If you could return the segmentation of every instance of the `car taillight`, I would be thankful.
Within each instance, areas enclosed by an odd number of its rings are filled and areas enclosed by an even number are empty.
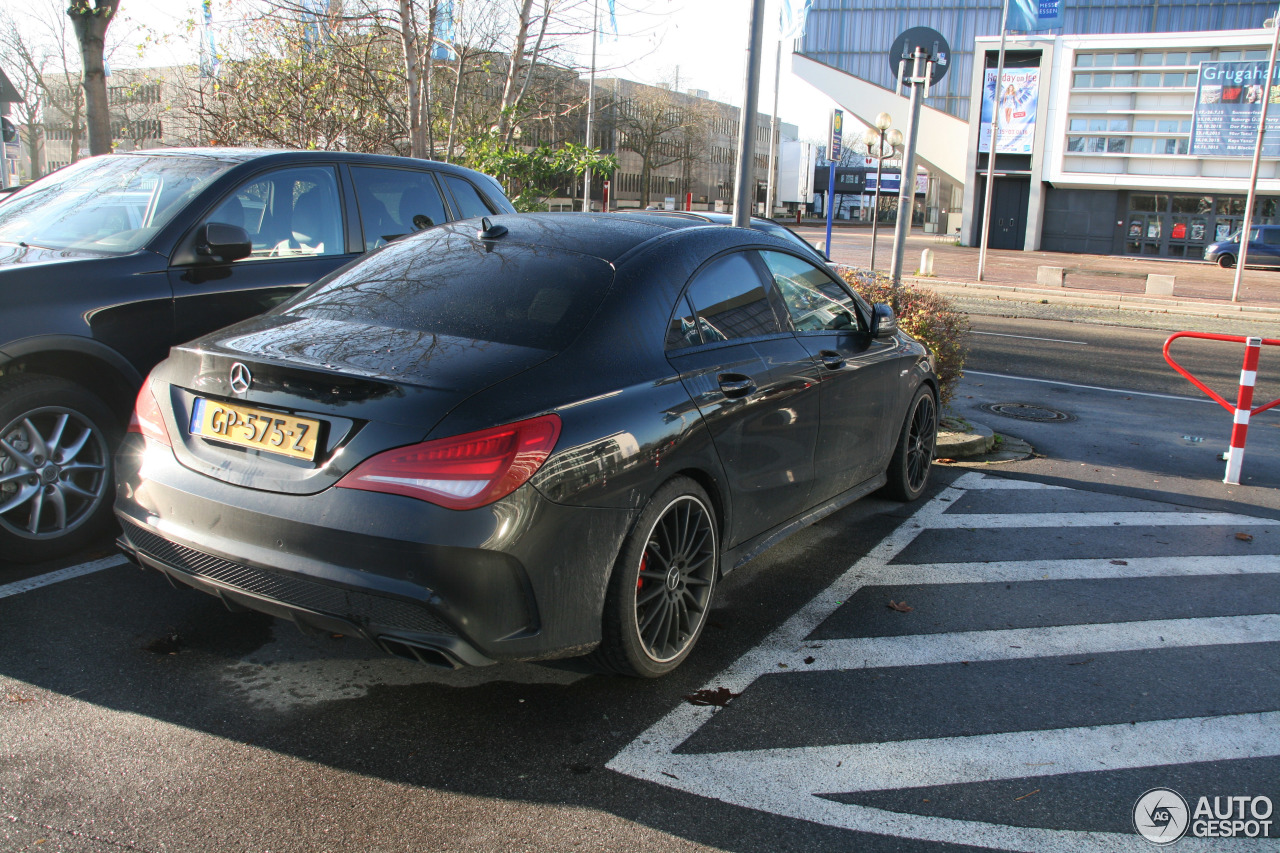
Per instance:
[[[149,377],[140,389],[127,431],[133,433],[137,433],[157,441],[166,446],[172,446],[158,401],[153,392]]]
[[[490,429],[429,441],[384,452],[365,460],[338,482],[338,487],[391,493],[416,498],[451,509],[464,510],[485,506],[510,494],[530,479],[546,460],[555,446],[562,425],[558,415],[546,415]]]

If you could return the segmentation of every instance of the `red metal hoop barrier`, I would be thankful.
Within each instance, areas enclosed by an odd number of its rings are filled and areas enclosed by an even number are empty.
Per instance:
[[[1257,408],[1251,408],[1261,346],[1265,344],[1280,346],[1280,340],[1195,332],[1178,332],[1168,337],[1163,348],[1164,359],[1179,373],[1233,415],[1233,427],[1224,480],[1226,484],[1239,484],[1240,475],[1248,426],[1251,416],[1280,405],[1280,398]],[[1232,406],[1222,397],[1192,375],[1174,360],[1169,351],[1174,340],[1183,337],[1242,343],[1246,346],[1236,406]]]

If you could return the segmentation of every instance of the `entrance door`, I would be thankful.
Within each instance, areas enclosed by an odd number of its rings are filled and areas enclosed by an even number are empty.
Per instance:
[[[1019,250],[1024,249],[1029,202],[1030,180],[1024,177],[997,177],[994,184],[988,248]],[[982,204],[985,199],[984,181],[979,181],[979,188],[984,194],[979,196],[979,222],[982,215]]]

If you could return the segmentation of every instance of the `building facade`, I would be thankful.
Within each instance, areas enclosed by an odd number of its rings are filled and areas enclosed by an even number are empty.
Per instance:
[[[1027,153],[999,153],[995,160],[991,243],[992,247],[1193,259],[1202,258],[1205,246],[1237,229],[1243,217],[1253,150],[1199,157],[1189,152],[1200,63],[1268,59],[1270,31],[1253,29],[1244,31],[1037,37],[1009,40],[1006,65],[1015,69],[1039,69],[1039,91]],[[963,235],[969,245],[979,244],[987,155],[979,150],[983,132],[976,105],[970,113]],[[1280,159],[1262,159],[1255,222],[1280,222]],[[976,48],[994,68],[999,39],[981,38]],[[973,71],[970,84],[978,92],[981,69]]]
[[[940,32],[948,41],[952,50],[951,67],[946,77],[933,89],[929,102],[935,108],[962,119],[968,119],[975,39],[999,34],[1002,0],[814,0],[797,53],[889,90],[895,87],[896,64],[891,65],[887,52],[897,35],[914,26],[928,26]],[[1273,0],[1064,0],[1064,35],[1127,33],[1195,32],[1257,28],[1277,10]]]

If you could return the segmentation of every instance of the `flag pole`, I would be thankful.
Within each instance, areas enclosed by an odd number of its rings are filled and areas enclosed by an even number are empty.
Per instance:
[[[585,145],[588,149],[592,147],[592,133],[596,68],[596,53],[598,37],[598,0],[593,0],[593,19],[591,61],[589,81]],[[584,171],[583,212],[591,212],[591,183],[592,175],[589,165]]]
[[[998,55],[997,70],[992,105],[992,119],[989,140],[989,146],[984,195],[983,218],[977,276],[977,281],[983,281],[987,249],[990,235],[991,208],[993,193],[994,167],[996,158],[999,120],[1000,93],[1004,68],[1006,45],[1006,29],[1009,5],[1009,0],[1004,0],[1001,16],[1001,35]],[[983,87],[985,91],[986,55],[984,50],[983,61]]]
[[[1277,48],[1280,44],[1280,8],[1272,20],[1274,31],[1268,66],[1267,78],[1263,88],[1262,107],[1252,161],[1250,181],[1244,218],[1240,235],[1240,251],[1235,270],[1231,299],[1233,303],[1238,301],[1242,278],[1242,274],[1246,264],[1252,220],[1255,207],[1257,183],[1270,99],[1270,92],[1274,77],[1277,54]]]

